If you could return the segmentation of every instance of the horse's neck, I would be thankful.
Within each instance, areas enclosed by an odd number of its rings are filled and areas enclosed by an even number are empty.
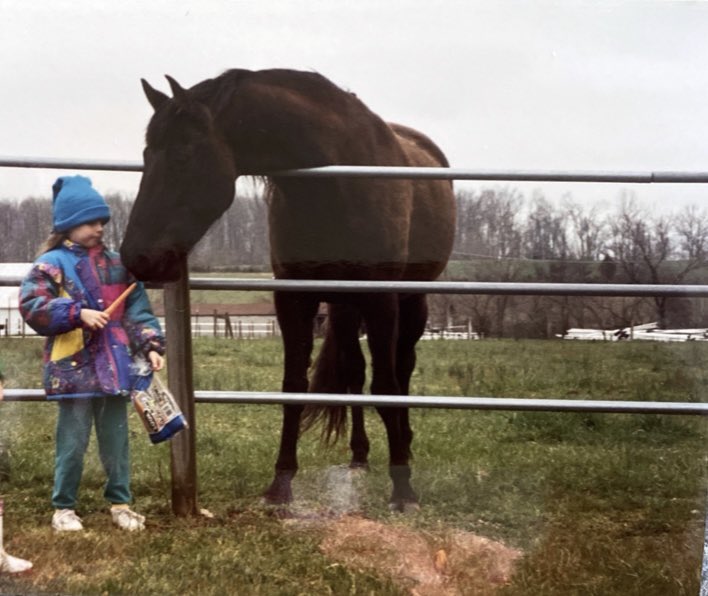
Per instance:
[[[229,100],[221,104],[216,120],[217,126],[232,151],[238,168],[244,173],[257,174],[291,168],[300,168],[339,163],[356,163],[359,159],[356,153],[357,138],[353,135],[350,117],[359,115],[370,119],[371,113],[348,94],[342,92],[327,103],[298,89],[245,81],[232,95]]]

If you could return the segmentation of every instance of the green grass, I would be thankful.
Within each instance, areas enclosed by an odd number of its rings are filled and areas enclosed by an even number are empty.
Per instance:
[[[387,448],[382,426],[374,411],[366,412],[372,447],[371,470],[362,483],[361,505],[366,516],[390,524],[404,524],[437,540],[455,527],[500,540],[525,552],[512,581],[500,593],[512,595],[543,594],[698,594],[705,502],[705,420],[682,416],[414,410],[413,481],[423,504],[422,512],[402,518],[388,514]],[[5,499],[6,550],[34,561],[35,571],[23,578],[0,576],[0,592],[84,594],[120,593],[279,594],[404,594],[388,577],[333,562],[319,550],[320,529],[297,529],[272,516],[258,504],[260,494],[270,481],[280,425],[279,409],[267,406],[197,404],[196,423],[200,505],[215,513],[215,519],[176,519],[171,515],[169,445],[151,446],[135,415],[131,416],[133,484],[137,508],[148,516],[148,531],[127,537],[112,529],[101,496],[103,478],[92,443],[82,483],[80,511],[90,529],[80,536],[54,536],[49,528],[55,407],[44,403],[7,403],[0,405],[0,439],[10,448],[9,469],[0,467],[0,493]],[[488,340],[421,342],[412,391],[416,394],[644,400],[706,401],[708,344],[674,344]],[[240,341],[195,339],[195,385],[201,389],[278,390],[282,352],[277,340]],[[327,470],[349,460],[345,444],[323,450],[313,432],[300,440],[300,471],[293,484],[299,504],[314,511],[327,505]],[[0,339],[0,352],[10,387],[39,387],[40,343],[36,340]]]

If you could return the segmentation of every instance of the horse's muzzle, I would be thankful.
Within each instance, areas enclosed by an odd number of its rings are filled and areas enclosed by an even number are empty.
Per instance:
[[[177,281],[180,277],[180,254],[175,251],[170,250],[159,254],[146,255],[146,254],[131,255],[125,254],[125,251],[121,251],[121,256],[123,263],[130,272],[138,279],[142,281],[163,282],[172,282]]]

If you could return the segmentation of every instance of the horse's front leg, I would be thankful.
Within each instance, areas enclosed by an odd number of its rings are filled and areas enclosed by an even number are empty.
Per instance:
[[[281,330],[284,349],[284,372],[282,384],[282,392],[306,393],[308,389],[307,373],[313,346],[313,322],[319,304],[317,300],[308,295],[276,292],[274,298],[278,320]],[[271,484],[264,494],[264,499],[267,504],[280,505],[292,502],[291,482],[298,469],[297,452],[297,443],[299,435],[300,418],[303,410],[303,405],[283,405],[283,419],[279,452],[275,466],[275,475]]]
[[[396,371],[396,357],[398,337],[399,305],[397,295],[383,295],[368,296],[362,303],[362,312],[366,325],[373,368],[371,388],[371,394],[394,395],[401,395],[401,389]],[[389,472],[393,486],[389,505],[392,510],[405,511],[417,507],[418,498],[410,483],[411,470],[409,465],[410,449],[410,438],[406,431],[407,420],[405,408],[389,407],[378,407],[378,411],[386,428],[389,448]]]
[[[264,502],[269,505],[283,505],[291,502],[293,497],[291,483],[298,469],[297,454],[297,443],[301,413],[303,409],[303,405],[284,405],[279,453],[275,466],[275,471],[273,480],[263,495]]]

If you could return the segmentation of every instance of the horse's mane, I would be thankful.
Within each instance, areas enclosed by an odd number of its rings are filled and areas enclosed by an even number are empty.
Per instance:
[[[248,82],[253,81],[288,90],[295,90],[305,95],[318,98],[325,103],[346,92],[322,75],[314,71],[299,71],[287,69],[270,69],[255,71],[244,69],[228,69],[217,77],[199,82],[189,90],[196,99],[208,104],[215,111],[220,111],[230,102],[241,86]]]

